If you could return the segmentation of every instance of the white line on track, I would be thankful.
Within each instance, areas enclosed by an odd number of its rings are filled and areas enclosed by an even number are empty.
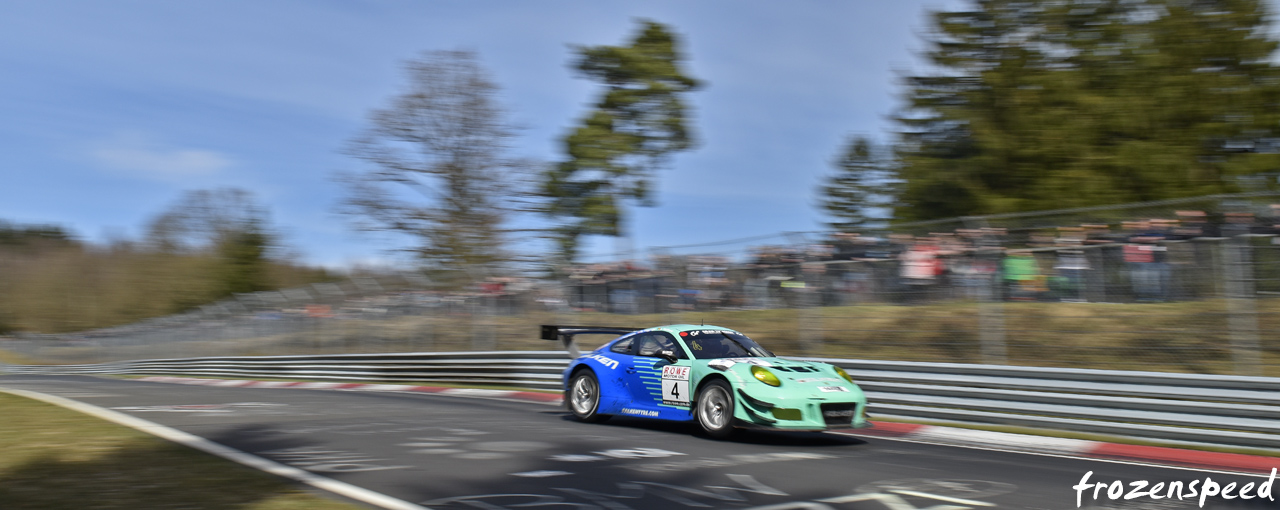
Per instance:
[[[73,410],[122,425],[257,469],[302,483],[361,502],[390,510],[431,510],[425,507],[353,485],[342,482],[228,447],[182,431],[104,408],[52,395],[30,391],[0,387],[2,392],[37,400]]]

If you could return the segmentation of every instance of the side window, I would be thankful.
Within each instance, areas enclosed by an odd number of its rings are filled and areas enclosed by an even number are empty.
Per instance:
[[[672,351],[677,359],[686,359],[684,351],[675,342],[670,336],[662,333],[653,333],[639,336],[637,352],[656,352],[665,350]]]
[[[609,349],[613,352],[623,354],[631,354],[631,350],[635,337],[630,337],[617,342]]]
[[[641,355],[638,353],[653,352],[661,350],[660,345],[657,340],[658,334],[646,334],[638,337],[636,354]]]

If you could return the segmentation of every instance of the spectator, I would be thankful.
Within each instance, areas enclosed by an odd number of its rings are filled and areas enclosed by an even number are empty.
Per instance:
[[[1029,251],[1022,250],[1010,251],[1003,261],[1003,271],[1006,284],[1008,300],[1031,301],[1037,300],[1043,288],[1040,281],[1040,273],[1037,261]]]

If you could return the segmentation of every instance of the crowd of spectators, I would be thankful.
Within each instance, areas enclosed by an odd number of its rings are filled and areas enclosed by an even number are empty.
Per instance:
[[[1263,238],[1280,233],[1280,207],[1277,203],[1260,214],[1242,212],[1211,214],[1194,210],[1175,211],[1170,217],[1053,227],[1003,228],[958,228],[948,232],[863,234],[837,232],[809,244],[760,246],[752,248],[745,260],[735,262],[724,256],[660,256],[642,264],[635,261],[577,266],[571,272],[566,303],[574,308],[630,313],[719,308],[768,308],[877,302],[909,304],[949,299],[983,299],[1019,301],[1126,301],[1149,302],[1200,297],[1204,293],[1201,281],[1216,274],[1215,243],[1188,243],[1194,239],[1219,241],[1249,233]]]

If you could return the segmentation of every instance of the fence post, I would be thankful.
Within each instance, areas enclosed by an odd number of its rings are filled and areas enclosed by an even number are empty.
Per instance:
[[[1246,235],[1236,235],[1222,243],[1223,255],[1224,288],[1226,297],[1233,364],[1237,375],[1262,376],[1258,324],[1252,266],[1250,262],[1250,238]]]
[[[825,286],[826,266],[820,262],[804,262],[801,266],[804,286],[799,303],[799,342],[801,347],[806,354],[814,355],[821,354],[823,347],[823,339],[824,333],[822,321],[822,293]]]
[[[981,362],[987,364],[1007,364],[1008,360],[1003,301],[1003,245],[998,231],[990,228],[986,220],[978,217],[967,217],[963,219],[967,226],[982,231],[975,256],[981,267],[991,269],[988,280],[978,285],[978,322]]]
[[[979,326],[981,359],[984,364],[1007,364],[1007,356],[1004,313],[1001,288],[1001,273],[999,269],[999,250],[984,250],[981,256],[996,266],[997,270],[991,274],[989,280],[983,285],[979,285]]]

